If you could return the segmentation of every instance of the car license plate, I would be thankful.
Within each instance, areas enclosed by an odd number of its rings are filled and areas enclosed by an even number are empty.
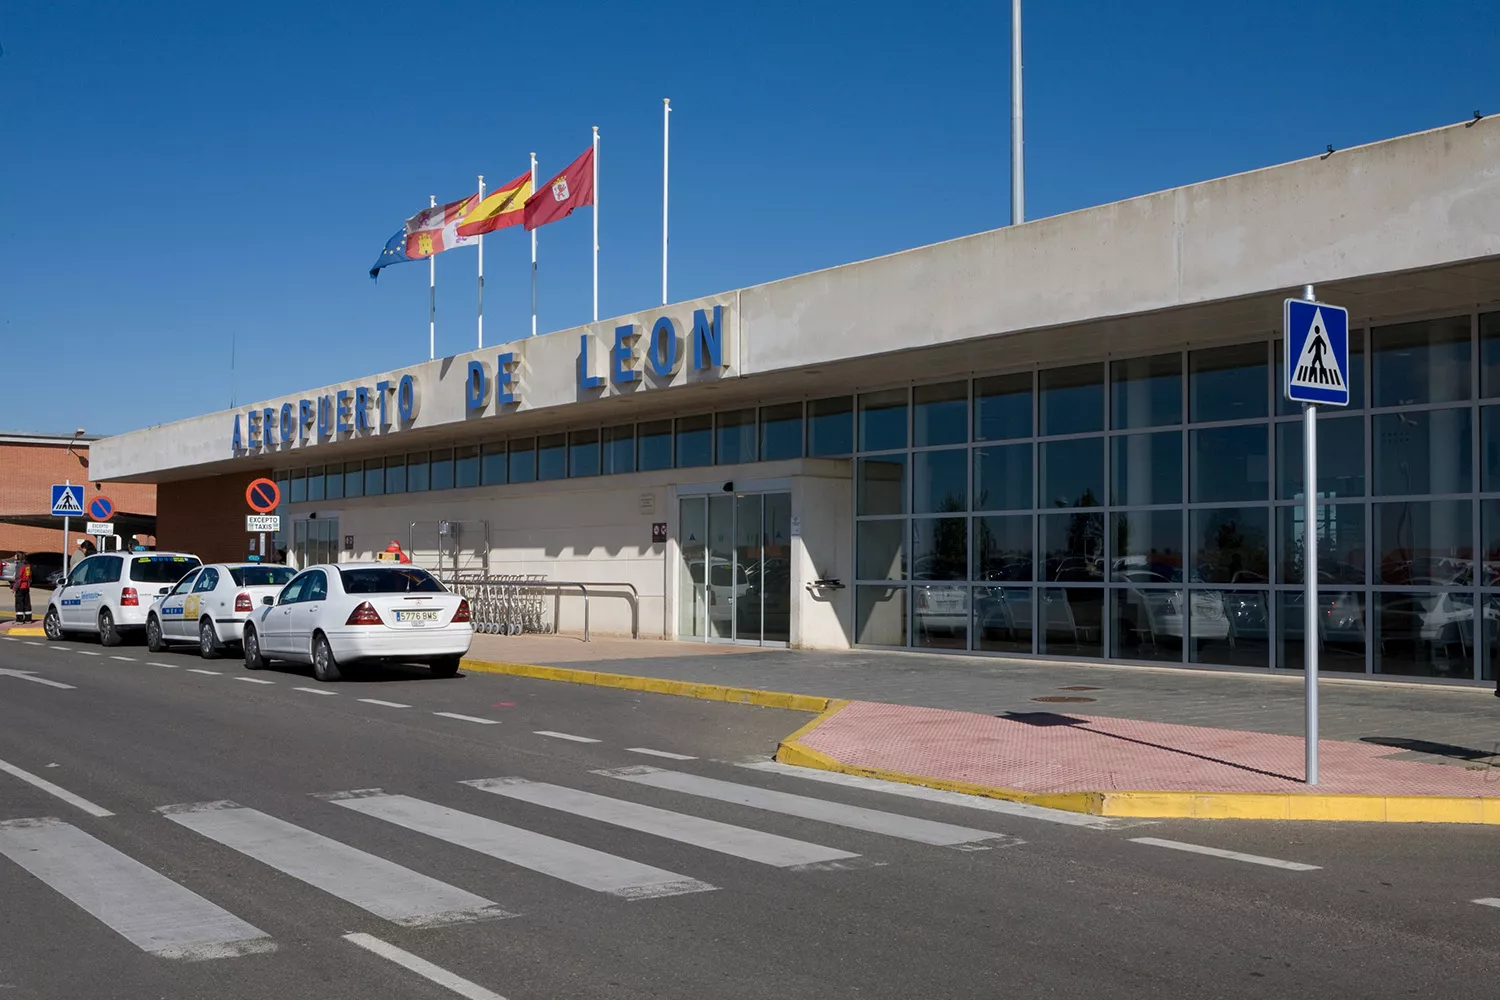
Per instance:
[[[438,612],[434,610],[396,610],[395,617],[398,622],[411,622],[415,623],[426,622],[434,622],[438,620]]]

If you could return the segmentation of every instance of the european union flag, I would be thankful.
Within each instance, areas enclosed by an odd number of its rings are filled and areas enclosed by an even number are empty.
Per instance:
[[[404,224],[390,239],[381,253],[375,265],[370,269],[369,273],[372,279],[377,279],[379,270],[387,266],[413,260],[406,253],[407,232]]]

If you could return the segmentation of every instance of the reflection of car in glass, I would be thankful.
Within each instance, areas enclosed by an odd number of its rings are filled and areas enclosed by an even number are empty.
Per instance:
[[[1437,643],[1460,643],[1471,650],[1474,643],[1473,634],[1474,612],[1471,595],[1465,594],[1443,593],[1436,595],[1426,595],[1418,598],[1420,619],[1420,639]],[[1500,630],[1500,609],[1491,601],[1485,604],[1482,612],[1487,636],[1493,639]]]
[[[913,590],[913,610],[915,627],[922,633],[961,634],[968,626],[967,588],[952,586],[915,586]]]
[[[1120,613],[1120,626],[1123,631],[1136,634],[1143,643],[1154,643],[1166,636],[1180,642],[1185,636],[1185,620],[1194,639],[1209,641],[1227,639],[1231,634],[1231,623],[1226,613],[1223,595],[1216,591],[1184,591],[1180,589],[1137,589],[1129,591]],[[1143,569],[1133,569],[1117,574],[1117,578],[1136,583],[1169,583],[1174,581],[1159,573]],[[1188,603],[1188,612],[1185,619],[1183,607],[1184,601]]]
[[[1032,591],[1028,588],[977,588],[975,595],[975,618],[981,639],[995,641],[1002,639],[1029,642],[1033,627],[1033,604]]]
[[[732,618],[733,599],[744,596],[750,590],[751,582],[744,566],[735,564],[723,557],[711,557],[708,562],[707,589],[710,619],[728,621]],[[702,585],[705,581],[705,563],[700,559],[687,564],[694,583]]]

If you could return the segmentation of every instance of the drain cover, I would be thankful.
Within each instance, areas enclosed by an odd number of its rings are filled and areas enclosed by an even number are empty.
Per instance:
[[[1048,703],[1089,703],[1098,700],[1093,698],[1077,696],[1043,696],[1030,699],[1035,702]]]
[[[1061,686],[1058,690],[1079,692],[1084,691],[1090,691],[1101,690],[1097,687],[1084,685]]]

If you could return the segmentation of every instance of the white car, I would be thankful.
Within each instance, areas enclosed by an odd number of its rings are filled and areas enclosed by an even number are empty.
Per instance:
[[[127,634],[144,631],[153,599],[163,586],[174,586],[181,578],[202,564],[197,556],[185,553],[158,552],[138,553],[113,552],[94,554],[79,562],[52,593],[43,623],[48,639],[59,640],[67,633],[96,632],[104,646],[118,646]]]
[[[425,662],[436,676],[455,676],[463,655],[468,652],[473,636],[469,603],[420,567],[386,562],[317,565],[301,572],[276,595],[262,598],[263,606],[243,624],[243,641],[245,667],[256,670],[272,659],[311,663],[318,681],[340,680],[341,668],[358,661]]]
[[[161,652],[174,643],[196,643],[202,658],[215,659],[225,647],[241,643],[243,622],[261,606],[264,597],[276,595],[295,575],[295,570],[285,566],[256,563],[209,564],[192,571],[171,588],[163,587],[147,614],[146,639],[149,651]]]

